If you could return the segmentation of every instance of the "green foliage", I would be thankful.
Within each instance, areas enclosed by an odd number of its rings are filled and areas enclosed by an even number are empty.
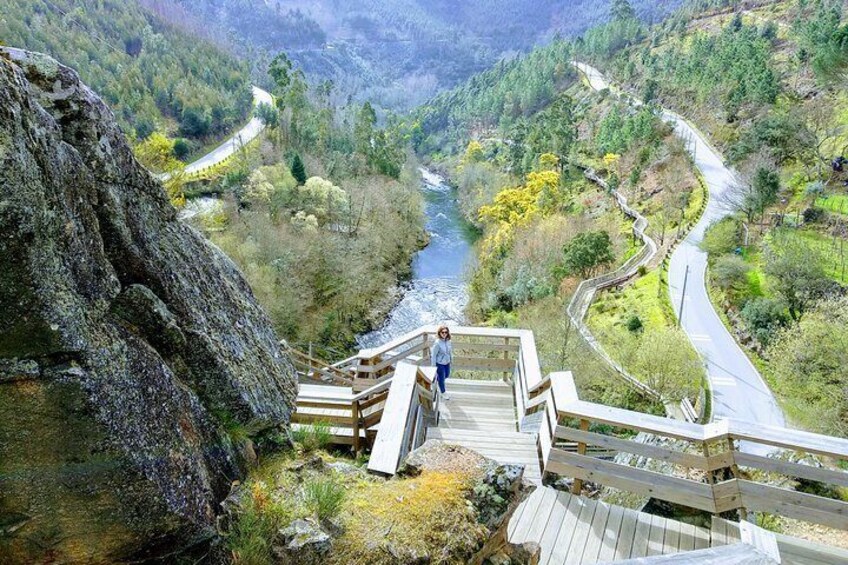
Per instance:
[[[848,25],[840,25],[842,2],[838,0],[819,0],[799,2],[796,19],[793,23],[793,28],[797,35],[804,55],[801,61],[809,63],[820,82],[827,84],[842,80],[848,67]]]
[[[304,451],[308,453],[324,449],[330,444],[332,437],[330,424],[326,422],[320,421],[314,423],[301,425],[296,429],[292,430],[292,439],[301,446]]]
[[[784,241],[772,240],[766,250],[766,262],[765,271],[773,280],[773,290],[785,303],[792,318],[797,321],[811,304],[827,295],[834,288],[824,270],[821,255],[802,239],[793,239]]]
[[[184,161],[186,157],[187,157],[191,150],[190,144],[184,139],[180,138],[174,141],[173,146],[173,153],[175,157],[179,160]]]
[[[733,293],[742,291],[746,287],[748,280],[748,274],[751,268],[742,258],[734,255],[723,255],[718,257],[711,269],[711,275],[712,279],[718,287],[726,291]]]
[[[635,112],[630,112],[626,106],[616,105],[604,116],[599,125],[595,138],[595,144],[599,157],[608,154],[620,154],[627,150],[633,143],[638,143],[642,146],[656,146],[667,132],[661,122],[650,108],[644,106]]]
[[[567,273],[578,274],[585,279],[590,278],[599,268],[612,262],[615,258],[612,247],[612,242],[607,231],[581,232],[563,248],[564,257],[563,266]]]
[[[263,102],[256,107],[255,114],[262,122],[266,126],[272,128],[278,127],[280,122],[280,113],[276,106]]]
[[[475,76],[464,84],[454,89],[440,94],[418,110],[417,115],[421,122],[424,134],[431,137],[423,148],[429,149],[467,138],[471,128],[482,125],[497,126],[507,129],[518,123],[520,118],[532,115],[553,101],[557,93],[574,80],[576,73],[568,62],[571,57],[571,45],[565,41],[555,40],[548,46],[534,50],[526,56],[509,61],[501,60],[491,69]],[[516,145],[523,142],[518,139]]]
[[[34,0],[25,2],[5,3],[0,21],[0,36],[6,44],[52,55],[60,62],[77,70],[83,80],[108,102],[124,130],[143,140],[155,129],[165,130],[167,119],[176,119],[180,132],[189,137],[203,137],[228,131],[244,120],[250,110],[252,97],[247,67],[206,42],[184,34],[144,9],[135,1],[113,0]]]
[[[291,173],[298,185],[303,185],[307,180],[307,176],[304,164],[299,154],[296,152],[292,160]]]
[[[665,401],[672,401],[685,397],[693,399],[697,396],[703,371],[701,359],[691,347],[685,334],[679,328],[668,327],[641,334],[623,347],[620,356],[627,367],[643,382],[659,393]]]
[[[741,316],[749,330],[761,344],[768,345],[777,332],[788,325],[790,321],[785,305],[781,301],[762,297],[756,297],[747,302],[741,312]]]
[[[627,321],[625,326],[629,332],[635,333],[641,331],[644,327],[642,322],[640,318],[636,315],[632,315]]]
[[[848,380],[845,370],[845,361],[848,357],[848,298],[823,300],[796,325],[791,325],[780,332],[767,351],[773,374],[774,384],[778,393],[790,407],[792,413],[807,430],[844,437],[848,432],[848,398],[845,394]]]
[[[743,130],[739,139],[729,148],[728,157],[731,162],[739,162],[763,149],[767,150],[774,157],[778,164],[785,164],[793,161],[811,157],[810,150],[816,143],[815,137],[808,129],[803,119],[798,112],[774,110],[764,117],[756,119],[751,127]]]
[[[319,520],[327,520],[335,517],[339,512],[344,501],[346,492],[344,486],[339,483],[333,476],[311,479],[304,484],[304,502],[307,509],[315,515]]]
[[[625,47],[639,42],[644,36],[644,29],[627,2],[616,0],[612,7],[612,20],[605,24],[591,28],[586,32],[582,39],[578,39],[577,48],[580,52],[591,58],[605,59],[610,57]]]
[[[718,256],[732,252],[739,247],[742,242],[740,235],[741,227],[737,220],[728,217],[713,223],[708,228],[699,246],[711,256]]]
[[[694,95],[696,102],[714,101],[723,107],[728,121],[735,121],[746,106],[755,108],[773,103],[780,90],[778,76],[773,67],[770,41],[762,37],[756,27],[739,24],[735,25],[730,24],[714,35],[702,32],[694,32],[687,46],[677,45],[641,60],[646,67],[641,78],[655,81],[661,93],[677,94],[684,100]]]
[[[226,540],[227,548],[232,552],[236,562],[254,565],[270,565],[274,563],[271,544],[281,526],[289,521],[285,517],[281,517],[279,513],[270,511],[267,501],[263,498],[255,498],[249,495],[241,507],[238,518]]]

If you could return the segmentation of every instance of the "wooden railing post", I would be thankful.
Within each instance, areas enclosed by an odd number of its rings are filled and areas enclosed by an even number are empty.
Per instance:
[[[702,445],[703,453],[705,457],[708,461],[710,457],[710,451],[708,442],[704,441]],[[714,482],[713,470],[706,470],[706,477],[708,484],[713,485],[715,481]]]
[[[732,461],[730,468],[731,473],[735,479],[739,479],[739,469],[735,459],[736,446],[734,438],[729,438],[727,439],[729,451],[733,454]],[[744,522],[748,520],[748,514],[747,509],[743,506],[738,507],[739,516],[740,520]]]
[[[582,479],[576,478],[575,476],[572,488],[572,493],[576,495],[580,495],[582,488]],[[577,455],[585,455],[587,446],[585,442],[578,442],[577,447]],[[581,419],[579,425],[580,431],[588,431],[589,427],[589,421],[585,419]]]
[[[308,347],[308,358],[309,356],[308,362],[307,377],[310,377],[312,373],[313,367],[312,368],[313,350],[313,344],[310,340]]]
[[[504,351],[503,352],[503,357],[504,361],[509,359],[509,354],[508,347],[505,347]],[[503,340],[504,345],[507,346],[511,343],[509,337],[504,337]],[[509,372],[505,372],[503,381],[507,381],[508,379]]]
[[[359,400],[354,400],[351,407],[352,425],[353,436],[352,440],[354,455],[358,454],[360,450],[360,420],[359,415],[360,417]]]

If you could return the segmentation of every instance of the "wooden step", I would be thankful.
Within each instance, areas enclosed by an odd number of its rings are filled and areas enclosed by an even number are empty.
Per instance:
[[[482,393],[507,393],[512,394],[513,387],[501,381],[491,381],[459,379],[453,378],[448,378],[445,385],[450,389],[466,391],[474,391]]]
[[[464,429],[482,431],[515,431],[515,427],[514,424],[505,423],[503,424],[494,424],[490,422],[478,422],[467,420],[456,421],[444,420],[439,423],[439,428],[458,429]]]
[[[477,430],[460,430],[456,429],[446,430],[439,427],[433,427],[429,429],[434,431],[434,433],[440,434],[459,434],[470,439],[514,439],[522,442],[526,441],[535,444],[537,437],[533,434],[527,434],[516,431],[500,432],[489,432]]]

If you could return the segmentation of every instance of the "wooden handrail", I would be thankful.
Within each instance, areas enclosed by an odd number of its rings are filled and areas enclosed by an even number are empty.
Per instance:
[[[406,362],[400,362],[396,368],[383,413],[383,419],[375,439],[368,465],[368,471],[390,476],[395,474],[405,455],[419,444],[424,435],[420,428],[424,421],[423,411],[436,411],[438,402],[438,388],[432,387],[432,379],[417,366]]]
[[[844,486],[848,486],[848,473],[835,469],[819,468],[738,450],[738,443],[782,448],[839,459],[848,459],[848,440],[800,431],[730,419],[702,425],[620,409],[579,400],[570,373],[552,374],[539,441],[545,472],[574,477],[576,489],[584,479],[613,487],[715,513],[737,510],[744,514],[749,510],[766,512],[848,530],[848,503],[753,481],[746,469]],[[588,445],[656,460],[687,469],[686,477],[667,476],[613,461],[607,461],[593,457],[587,451]],[[591,423],[605,424],[623,430],[646,433],[690,443],[690,449],[682,450],[662,445],[653,445],[592,431]],[[577,454],[558,446],[563,442],[578,442]],[[702,475],[706,480],[692,480],[693,475]]]

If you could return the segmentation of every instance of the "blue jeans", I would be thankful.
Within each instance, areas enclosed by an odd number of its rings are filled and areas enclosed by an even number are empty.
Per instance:
[[[444,394],[446,390],[445,387],[445,380],[449,377],[450,373],[450,364],[436,364],[437,374],[437,380],[439,388],[441,393]]]

